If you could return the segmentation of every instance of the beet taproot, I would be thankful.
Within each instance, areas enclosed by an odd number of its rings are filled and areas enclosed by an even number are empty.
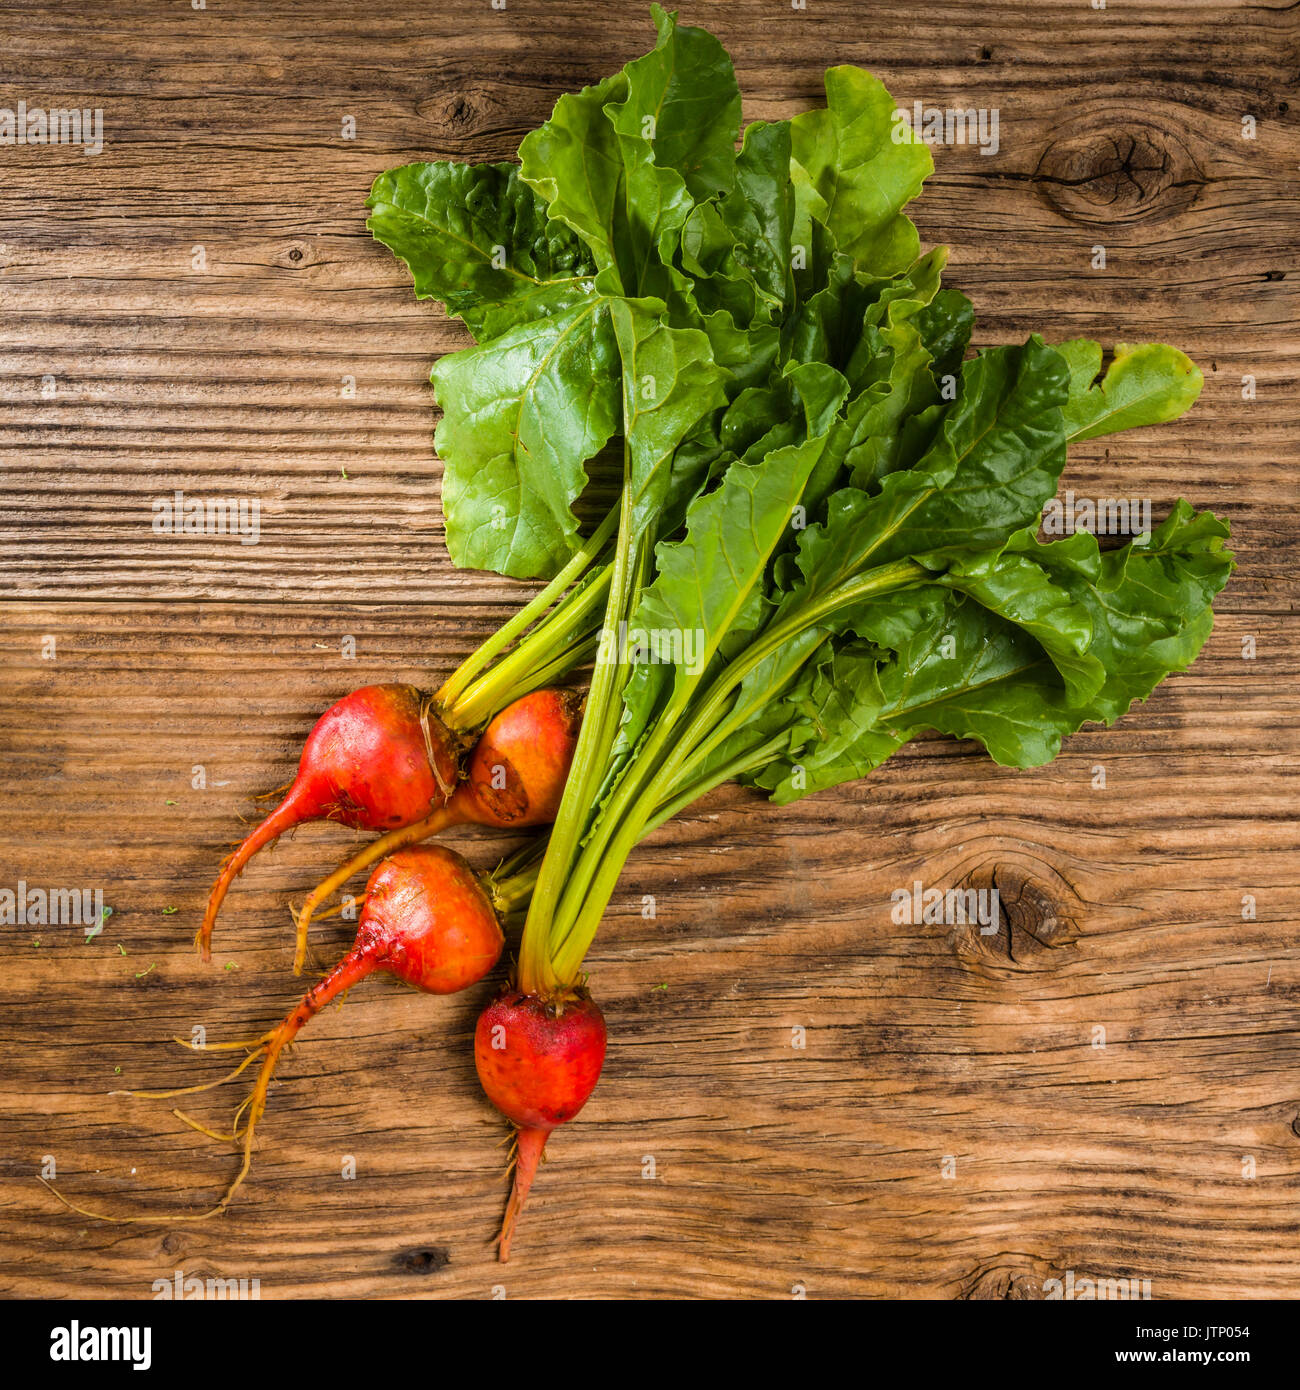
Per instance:
[[[382,861],[371,874],[353,948],[314,986],[273,1030],[248,1042],[224,1043],[195,1050],[247,1049],[248,1054],[233,1071],[213,1082],[167,1091],[135,1091],[126,1094],[159,1100],[209,1090],[237,1076],[260,1058],[262,1062],[252,1091],[238,1109],[230,1134],[218,1134],[177,1109],[174,1115],[207,1136],[241,1145],[241,1166],[219,1201],[204,1212],[124,1217],[90,1211],[73,1203],[47,1183],[63,1203],[80,1214],[120,1223],[203,1220],[225,1210],[251,1169],[255,1129],[266,1108],[269,1087],[281,1053],[324,1006],[375,971],[386,971],[427,994],[451,994],[481,980],[498,962],[504,943],[500,915],[510,905],[507,897],[498,897],[492,879],[478,875],[460,855],[442,846],[413,846]]]
[[[408,684],[364,686],[341,699],[320,717],[304,744],[297,774],[282,802],[228,856],[211,891],[196,940],[204,960],[210,960],[212,932],[221,906],[233,881],[258,851],[295,826],[326,818],[360,830],[388,831],[421,821],[451,798],[459,781],[456,740],[438,717],[431,698]]]
[[[602,1011],[584,988],[571,989],[549,1000],[510,986],[498,995],[479,1016],[475,1036],[475,1062],[480,1081],[490,1100],[516,1127],[512,1185],[498,1243],[499,1260],[508,1260],[513,1235],[552,1130],[577,1116],[597,1083],[606,1051],[606,1029]]]

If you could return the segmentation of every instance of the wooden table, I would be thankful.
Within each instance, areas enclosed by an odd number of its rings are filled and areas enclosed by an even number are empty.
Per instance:
[[[167,1042],[201,1024],[213,1040],[261,1032],[296,998],[287,908],[350,843],[338,826],[312,826],[255,864],[228,901],[213,969],[189,945],[213,868],[258,794],[287,780],[314,715],[345,690],[375,679],[431,683],[520,602],[526,586],[450,569],[442,545],[429,364],[465,339],[364,230],[363,199],[380,169],[421,157],[508,158],[561,92],[592,81],[651,45],[642,7],[546,0],[362,3],[44,5],[15,0],[0,11],[5,105],[102,107],[104,151],[0,145],[0,425],[3,447],[0,885],[102,886],[114,915],[89,945],[76,928],[0,927],[0,1293],[145,1297],[173,1274],[259,1279],[262,1296],[792,1296],[1038,1298],[1049,1277],[1149,1278],[1154,1298],[1300,1293],[1300,970],[1296,807],[1300,658],[1296,598],[1300,154],[1295,7],[1196,0],[900,5],[742,0],[688,5],[735,53],[748,117],[784,117],[816,101],[828,62],[857,62],[881,74],[900,103],[999,109],[1000,149],[945,148],[916,214],[925,241],[952,244],[950,280],[976,301],[979,346],[1043,334],[1176,342],[1205,365],[1202,402],[1179,424],[1077,448],[1068,484],[1080,494],[1182,496],[1231,518],[1240,565],[1202,658],[1111,731],[1088,729],[1038,772],[1002,771],[965,743],[919,741],[866,781],[782,811],[725,788],[655,835],[631,862],[589,965],[613,1033],[604,1079],[582,1118],[555,1139],[509,1267],[489,1247],[503,1203],[504,1126],[479,1093],[467,1043],[487,989],[438,1001],[377,978],[318,1021],[280,1070],[252,1178],[226,1216],[204,1223],[97,1224],[64,1211],[35,1181],[47,1154],[70,1195],[136,1213],[199,1209],[231,1176],[232,1157],[149,1101],[105,1097],[113,1086],[166,1087],[220,1074]],[[890,922],[890,892],[915,881],[998,886],[1005,909],[999,934]],[[153,534],[151,503],[176,491],[262,501],[261,542]],[[318,968],[343,949],[351,929],[332,924],[315,937]],[[228,1090],[192,1106],[218,1124],[234,1105]],[[497,846],[468,834],[458,842],[486,866]]]

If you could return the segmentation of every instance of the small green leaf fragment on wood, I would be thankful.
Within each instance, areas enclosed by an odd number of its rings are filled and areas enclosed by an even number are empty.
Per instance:
[[[156,967],[156,963],[152,963],[146,970],[140,972],[136,972],[135,977],[138,979],[143,978],[153,971]]]
[[[175,915],[179,910],[179,908],[175,906],[167,906],[162,909],[162,915]]]
[[[122,943],[117,943],[117,948],[121,956],[125,957],[128,953]]]
[[[1070,372],[1069,398],[1064,408],[1067,441],[1081,441],[1131,428],[1166,422],[1178,418],[1194,404],[1203,386],[1203,374],[1193,361],[1182,352],[1165,344],[1117,344],[1109,367],[1098,382],[1103,353],[1100,343],[1076,338],[1058,346]]]
[[[111,906],[105,906],[102,910],[102,914],[99,922],[92,926],[86,935],[84,944],[88,944],[103,931],[108,919],[112,914],[114,910]]]
[[[239,966],[233,962],[228,962],[224,967],[226,971],[235,971],[239,969]]]

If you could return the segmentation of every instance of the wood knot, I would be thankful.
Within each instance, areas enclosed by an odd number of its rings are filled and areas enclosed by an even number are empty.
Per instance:
[[[430,124],[430,143],[440,154],[461,155],[469,159],[515,159],[521,137],[544,120],[554,103],[555,93],[550,86],[532,87],[501,78],[486,83],[458,65],[450,65],[439,74],[439,88],[416,103],[416,116]]]
[[[1066,879],[1048,863],[1037,859],[1003,857],[994,863],[973,869],[959,887],[974,892],[987,909],[980,920],[954,924],[948,940],[958,958],[967,964],[995,974],[1056,968],[1068,955],[1059,948],[1072,946],[1078,938],[1079,899]]]
[[[1200,187],[1208,181],[1191,152],[1178,135],[1147,121],[1130,120],[1119,129],[1099,115],[1096,125],[1067,134],[1050,144],[1041,156],[1032,180],[1048,203],[1068,219],[1087,224],[1114,224],[1165,218],[1178,214],[1194,202]]]
[[[1005,1252],[999,1254],[986,1263],[978,1266],[964,1279],[958,1297],[971,1301],[1038,1301],[1042,1299],[1044,1282],[1048,1272],[1047,1262],[1021,1252]]]
[[[444,1247],[422,1247],[398,1252],[393,1259],[394,1265],[403,1272],[425,1275],[436,1273],[450,1264],[450,1252]]]
[[[419,104],[419,115],[433,123],[441,135],[459,138],[472,134],[479,128],[490,103],[487,93],[482,88],[469,84],[441,92]]]

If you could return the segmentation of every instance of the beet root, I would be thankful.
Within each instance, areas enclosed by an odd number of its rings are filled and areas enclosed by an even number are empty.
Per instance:
[[[283,800],[227,858],[212,889],[196,940],[204,960],[210,959],[211,936],[220,907],[231,884],[258,851],[298,824],[325,818],[362,830],[389,830],[415,823],[446,803],[458,783],[458,758],[454,739],[435,714],[431,699],[412,686],[395,684],[360,687],[323,713],[306,740],[295,779]]]
[[[376,970],[388,971],[418,989],[435,994],[449,994],[479,981],[496,965],[505,941],[491,890],[460,855],[442,846],[412,847],[382,862],[372,873],[353,949],[321,980],[309,990],[278,1026],[249,1043],[217,1044],[216,1048],[247,1048],[248,1054],[233,1071],[214,1082],[163,1092],[133,1092],[139,1097],[166,1098],[208,1090],[236,1077],[260,1057],[261,1064],[253,1090],[237,1111],[230,1135],[216,1134],[180,1111],[173,1111],[183,1122],[211,1137],[241,1144],[241,1167],[218,1203],[200,1213],[123,1217],[86,1210],[55,1191],[61,1202],[83,1215],[120,1223],[203,1220],[225,1209],[250,1171],[255,1129],[265,1110],[269,1089],[280,1055],[309,1020],[331,1001]]]
[[[550,824],[557,813],[566,784],[581,723],[582,696],[566,688],[547,688],[530,693],[506,707],[486,726],[469,759],[464,780],[453,800],[463,803],[461,813],[467,822],[502,828],[529,827]]]
[[[511,1193],[498,1242],[499,1260],[508,1260],[513,1236],[551,1131],[577,1115],[595,1087],[602,1067],[606,1048],[606,1029],[602,1013],[585,989],[576,989],[549,1001],[508,987],[480,1015],[475,1034],[475,1061],[481,1084],[494,1105],[517,1126]]]
[[[384,860],[370,876],[353,954],[371,962],[372,968],[390,972],[417,989],[434,994],[451,994],[479,981],[496,965],[505,943],[493,896],[483,880],[460,855],[442,845],[410,847]]]
[[[296,913],[295,975],[305,966],[309,926],[321,904],[355,874],[395,850],[423,841],[457,824],[476,824],[499,828],[521,828],[550,824],[557,812],[569,772],[581,722],[582,696],[573,690],[547,687],[515,700],[489,722],[468,758],[464,777],[449,802],[413,824],[390,831],[349,858],[315,888]]]
[[[417,846],[402,851],[379,864],[371,875],[353,949],[310,991],[278,1026],[261,1041],[266,1053],[248,1106],[243,1133],[243,1165],[219,1206],[224,1208],[250,1169],[254,1128],[265,1109],[268,1089],[280,1054],[302,1028],[328,1002],[375,970],[388,971],[420,991],[437,994],[452,994],[481,980],[497,963],[505,941],[492,896],[482,880],[461,856],[443,846]]]

